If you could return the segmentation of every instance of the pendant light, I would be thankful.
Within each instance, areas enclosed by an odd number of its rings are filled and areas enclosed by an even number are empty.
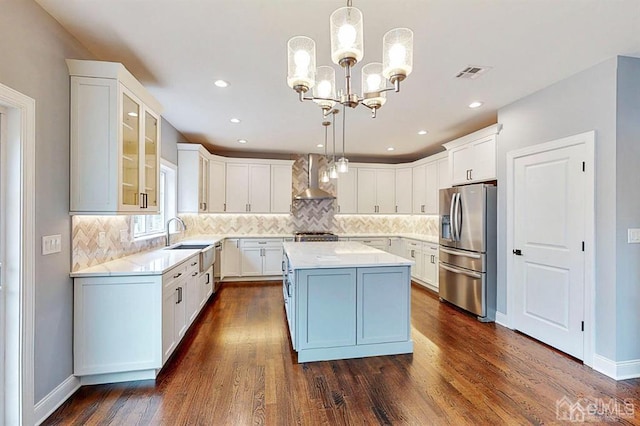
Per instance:
[[[327,136],[329,121],[325,120],[322,124],[323,125],[325,130],[324,147],[324,156],[327,163],[327,166],[323,169],[321,173],[320,180],[321,182],[326,183],[330,182],[329,172],[328,171],[329,165],[329,161],[327,153]]]
[[[337,179],[338,177],[338,172],[336,167],[335,150],[335,115],[338,111],[334,109],[332,112],[332,121],[333,123],[332,128],[333,138],[333,158],[332,163],[330,167],[329,173],[329,177],[332,179]]]
[[[342,129],[342,157],[338,160],[337,167],[339,173],[347,173],[349,169],[348,168],[348,160],[345,156],[345,129],[346,113],[346,109],[344,105],[343,106]]]

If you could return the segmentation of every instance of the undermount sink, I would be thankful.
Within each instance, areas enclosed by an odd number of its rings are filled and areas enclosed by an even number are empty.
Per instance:
[[[174,246],[165,248],[168,250],[184,249],[193,250],[200,250],[208,247],[212,245],[210,244],[179,244]]]

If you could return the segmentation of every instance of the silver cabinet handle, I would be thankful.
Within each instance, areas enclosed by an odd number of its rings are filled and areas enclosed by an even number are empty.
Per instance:
[[[179,277],[183,274],[181,273],[179,273],[173,276],[174,279]]]
[[[479,279],[483,277],[482,276],[481,274],[469,271],[465,271],[457,269],[454,269],[445,265],[441,263],[440,266],[442,268],[453,273],[459,274],[466,275],[470,277]]]
[[[190,265],[193,266],[197,265],[198,262],[197,261],[193,263]]]
[[[227,207],[226,203],[225,202],[223,205],[223,211],[225,211],[226,213]]]
[[[198,273],[197,271],[195,272],[194,272],[190,275],[193,277],[199,274]]]
[[[210,282],[210,274],[208,273],[206,273],[206,280],[205,285],[209,284]]]

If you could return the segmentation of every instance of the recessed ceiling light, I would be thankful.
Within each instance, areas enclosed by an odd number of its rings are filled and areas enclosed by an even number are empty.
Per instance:
[[[389,147],[388,146],[387,151],[393,151],[396,149],[393,147]]]
[[[127,115],[133,117],[138,117],[138,114],[135,112],[128,112]]]
[[[468,105],[468,107],[474,109],[472,108],[477,108],[483,105],[483,102],[479,101],[474,101]]]
[[[217,80],[213,83],[218,87],[224,88],[229,86],[229,83],[227,81],[221,80]]]
[[[426,135],[428,132],[425,130],[420,130],[419,132],[418,130],[418,135]]]
[[[231,118],[229,121],[232,123],[240,123],[241,121],[240,119],[236,118]]]
[[[237,142],[242,144],[246,144],[247,142],[247,140],[243,139],[238,139]]]
[[[324,146],[324,145],[320,143],[321,144],[317,144],[317,148],[323,148]]]

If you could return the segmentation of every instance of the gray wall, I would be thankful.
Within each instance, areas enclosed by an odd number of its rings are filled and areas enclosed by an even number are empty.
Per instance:
[[[640,161],[640,60],[635,58],[620,57],[617,70],[618,84],[617,90],[616,197],[616,265],[617,269],[616,280],[616,295],[617,329],[616,338],[617,346],[616,361],[640,359],[640,315],[638,311],[640,304],[640,244],[627,244],[627,228],[640,228],[640,173],[637,168]]]
[[[187,142],[189,141],[166,120],[162,117],[161,128],[161,157],[166,160],[176,165],[177,165],[177,142]]]
[[[69,172],[69,75],[64,59],[68,57],[87,59],[92,56],[55,21],[33,1],[15,0],[2,0],[0,18],[0,82],[36,100],[36,256],[35,323],[35,402],[39,400],[72,374],[72,311],[73,305],[72,282],[69,277],[70,259]],[[62,252],[46,256],[40,255],[40,236],[60,233],[62,237]]]
[[[595,196],[596,208],[596,294],[595,298],[596,324],[596,353],[615,361],[640,358],[640,344],[637,338],[640,320],[636,308],[640,306],[638,284],[640,251],[626,244],[626,227],[639,226],[640,197],[638,191],[637,163],[640,158],[638,143],[640,128],[638,121],[640,109],[640,60],[632,58],[613,58],[524,98],[499,110],[498,121],[504,127],[498,138],[498,180],[506,183],[506,155],[509,151],[592,130],[596,130],[596,192]],[[500,184],[498,194],[499,261],[498,294],[498,311],[505,313],[509,288],[506,275],[506,259],[509,254],[506,245],[506,186]]]

